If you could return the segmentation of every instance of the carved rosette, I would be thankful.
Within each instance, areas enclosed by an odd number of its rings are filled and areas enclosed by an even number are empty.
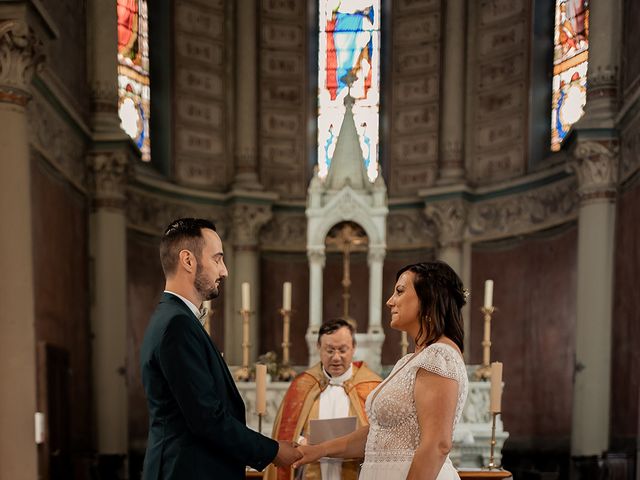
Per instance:
[[[0,101],[25,106],[30,98],[29,87],[33,74],[42,64],[45,58],[43,52],[43,46],[41,41],[37,39],[32,29],[23,22],[18,20],[0,20]]]
[[[262,227],[271,219],[273,214],[269,205],[241,204],[235,204],[232,208],[232,219],[231,219],[233,231],[233,243],[235,248],[244,249],[256,249],[259,242],[259,234]]]
[[[593,141],[587,141],[578,143],[573,152],[574,160],[570,162],[570,167],[576,174],[579,195],[582,202],[593,200],[608,199],[615,198],[618,180],[618,165],[619,161],[618,146],[609,142],[605,144]]]
[[[428,219],[432,220],[436,227],[438,232],[438,242],[441,248],[448,247],[459,247],[462,243],[467,224],[468,207],[465,201],[461,199],[450,200],[427,204],[424,211]]]
[[[124,151],[95,151],[88,154],[88,166],[90,175],[94,209],[107,209],[124,210],[126,202],[126,188],[129,171],[128,157]]]

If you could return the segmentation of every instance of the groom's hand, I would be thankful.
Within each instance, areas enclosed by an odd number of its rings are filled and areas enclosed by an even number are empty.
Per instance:
[[[302,454],[291,442],[279,441],[279,447],[278,452],[273,462],[277,467],[290,467],[292,463],[298,460],[302,457]]]

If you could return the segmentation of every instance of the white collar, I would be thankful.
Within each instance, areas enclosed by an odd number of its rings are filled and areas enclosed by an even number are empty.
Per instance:
[[[204,327],[204,319],[206,318],[207,310],[206,308],[203,308],[202,311],[197,307],[191,301],[184,297],[172,291],[166,290],[163,292],[171,294],[177,297],[182,300],[185,304],[192,312]]]
[[[329,380],[329,385],[336,386],[342,386],[344,382],[350,379],[353,373],[353,369],[352,368],[353,364],[352,363],[345,372],[339,376],[335,377],[330,376],[323,367],[322,370],[325,376]]]

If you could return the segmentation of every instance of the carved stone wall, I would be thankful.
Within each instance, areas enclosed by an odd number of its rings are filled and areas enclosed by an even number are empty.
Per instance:
[[[79,135],[77,130],[63,120],[56,112],[49,102],[36,92],[27,106],[27,121],[30,134],[29,139],[30,147],[45,159],[77,188],[85,189],[86,176],[85,159],[86,139]]]
[[[440,53],[441,45],[441,2],[436,0],[394,0],[392,4],[392,71],[387,86],[392,89],[391,100],[390,133],[388,139],[390,146],[390,167],[388,185],[390,197],[415,194],[420,189],[434,184],[437,176],[437,167],[439,124]]]
[[[306,91],[308,65],[307,42],[311,32],[307,31],[307,2],[295,0],[261,0],[260,5],[259,64],[259,77],[260,111],[259,126],[260,174],[263,185],[269,190],[278,192],[283,199],[305,199],[308,178],[306,153],[307,131],[307,114]]]
[[[225,33],[225,0],[202,1],[198,0],[174,2],[174,112],[174,174],[177,181],[183,184],[212,187],[219,191],[226,189],[230,179],[232,164],[229,153],[226,101],[227,88],[226,71],[229,55],[229,47]]]
[[[211,219],[215,222],[217,231],[223,241],[228,239],[230,218],[227,209],[223,206],[205,202],[196,198],[175,198],[167,194],[152,193],[142,188],[130,187],[127,192],[127,220],[129,228],[140,232],[158,236],[162,234],[167,225],[173,220],[182,217],[195,217]]]
[[[89,40],[87,32],[87,2],[74,0],[42,0],[42,5],[50,19],[56,27],[58,36],[54,41],[48,42],[47,51],[47,71],[52,74],[48,76],[55,84],[56,89],[64,95],[65,101],[71,104],[85,119],[89,115],[90,94],[88,82],[87,59],[84,50]],[[117,41],[114,33],[113,42]]]
[[[304,213],[274,213],[273,217],[270,222],[263,227],[260,233],[260,243],[262,251],[306,252],[306,246],[307,220]]]
[[[527,129],[529,56],[530,4],[524,0],[483,0],[470,3],[470,21],[474,23],[475,35],[470,44],[469,58],[471,75],[470,87],[470,127],[468,137],[468,170],[472,179],[480,183],[515,177],[526,172],[527,156]]]

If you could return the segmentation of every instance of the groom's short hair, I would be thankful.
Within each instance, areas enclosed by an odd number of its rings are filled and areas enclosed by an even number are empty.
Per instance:
[[[179,252],[186,249],[190,251],[199,259],[201,255],[204,241],[202,234],[202,229],[209,229],[216,231],[215,224],[209,220],[197,218],[181,218],[170,223],[165,230],[160,242],[159,250],[161,264],[166,277],[175,273],[177,268],[179,257]]]

